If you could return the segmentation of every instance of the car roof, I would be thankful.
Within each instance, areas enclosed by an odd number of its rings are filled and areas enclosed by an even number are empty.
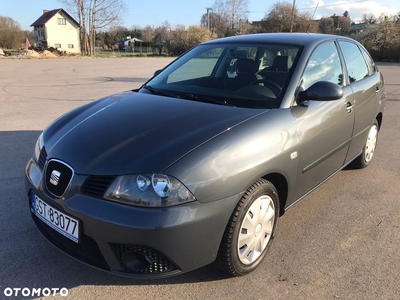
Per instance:
[[[203,44],[232,43],[263,43],[267,42],[272,43],[279,43],[286,44],[303,45],[314,44],[324,40],[330,40],[336,38],[346,38],[341,36],[325,34],[307,33],[260,33],[258,34],[252,34],[236,36],[229,37],[208,41]]]

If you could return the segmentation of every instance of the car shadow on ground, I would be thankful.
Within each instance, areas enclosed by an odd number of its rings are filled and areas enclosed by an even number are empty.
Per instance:
[[[24,180],[24,170],[26,164],[33,153],[36,140],[40,134],[40,131],[2,131],[0,135],[0,149],[2,154],[0,158],[0,184],[1,188],[0,201],[2,208],[0,212],[0,230],[2,234],[0,238],[0,263],[1,267],[0,272],[0,295],[6,287],[16,288],[20,287],[35,288],[42,288],[46,287],[55,288],[71,288],[83,285],[151,285],[174,284],[209,281],[216,281],[229,278],[223,272],[217,269],[215,265],[210,265],[188,273],[169,278],[152,280],[123,277],[108,273],[88,266],[66,255],[47,242],[35,227],[30,215],[28,197],[25,191]]]

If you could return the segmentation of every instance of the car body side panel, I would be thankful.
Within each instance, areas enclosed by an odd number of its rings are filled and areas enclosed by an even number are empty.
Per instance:
[[[302,106],[293,107],[294,115],[296,116],[296,120],[300,145],[299,154],[299,166],[296,185],[294,189],[293,200],[300,198],[336,171],[342,167],[350,144],[353,130],[354,118],[354,112],[346,110],[347,105],[352,102],[352,92],[350,87],[343,87],[344,95],[340,100],[323,102],[319,101],[309,101]]]
[[[297,156],[291,158],[291,154],[297,152],[298,143],[293,115],[291,109],[275,109],[254,118],[230,130],[208,142],[186,156],[164,171],[164,172],[180,179],[191,191],[199,202],[206,202],[213,201],[246,191],[249,186],[259,178],[271,173],[278,173],[284,176],[290,188],[295,181],[298,161]]]
[[[348,162],[360,153],[365,143],[368,134],[368,130],[378,113],[380,104],[379,92],[380,86],[380,73],[376,72],[374,75],[367,77],[360,81],[350,84],[354,94],[354,101],[353,103],[355,115],[355,121],[353,137],[346,160]]]

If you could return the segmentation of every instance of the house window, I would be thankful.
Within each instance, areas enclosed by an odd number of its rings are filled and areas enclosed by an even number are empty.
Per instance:
[[[61,48],[61,44],[55,44],[55,48]]]
[[[72,44],[68,44],[68,48],[74,48],[74,45]]]
[[[66,25],[66,19],[64,18],[57,18],[58,25]]]

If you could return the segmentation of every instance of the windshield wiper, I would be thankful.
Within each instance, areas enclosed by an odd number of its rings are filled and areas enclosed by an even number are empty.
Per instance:
[[[205,97],[192,94],[185,94],[187,95],[180,97],[182,98],[190,100],[195,100],[195,101],[211,103],[222,105],[235,107],[235,105],[231,104],[224,100],[224,101],[219,100],[212,98]]]
[[[147,85],[142,85],[144,86],[140,87],[150,91],[153,94],[163,96],[171,97],[176,98],[180,98],[180,96],[179,95],[167,92],[156,89],[151,86]]]

